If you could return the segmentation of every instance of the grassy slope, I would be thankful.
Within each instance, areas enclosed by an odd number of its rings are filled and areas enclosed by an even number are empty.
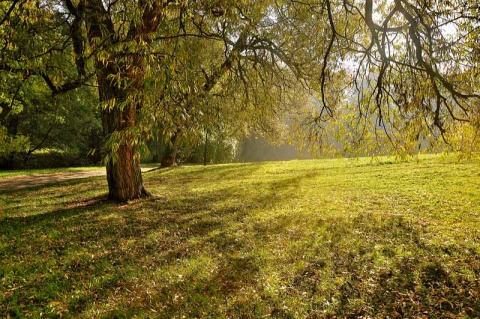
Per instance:
[[[480,316],[480,161],[456,163],[452,158],[429,158],[419,163],[373,164],[366,160],[330,160],[189,167],[146,173],[146,187],[157,197],[122,205],[102,201],[107,185],[102,177],[51,186],[0,194],[0,313],[18,317],[59,316],[77,318],[151,317],[166,318],[299,318],[371,317],[466,318]]]

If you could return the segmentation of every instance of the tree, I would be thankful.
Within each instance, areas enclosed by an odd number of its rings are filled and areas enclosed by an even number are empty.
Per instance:
[[[4,16],[1,21],[2,33],[6,35],[1,67],[3,71],[42,78],[50,89],[53,95],[58,95],[92,82],[93,76],[98,89],[100,102],[104,103],[102,110],[102,120],[104,132],[109,138],[106,163],[110,198],[117,200],[127,200],[148,194],[143,186],[137,151],[138,142],[135,135],[137,115],[142,103],[140,96],[144,70],[145,56],[142,48],[148,45],[149,37],[161,21],[161,12],[169,3],[162,1],[149,2],[141,1],[134,3],[114,1],[110,2],[87,0],[74,2],[70,1],[52,1],[41,3],[34,1],[15,1],[2,5]]]
[[[35,78],[23,79],[12,77],[9,82],[4,84],[3,91],[4,101],[0,115],[0,124],[5,128],[4,147],[0,155],[0,168],[11,169],[26,166],[29,159],[34,152],[41,149],[60,150],[72,161],[84,157],[83,163],[87,161],[88,154],[93,150],[99,147],[94,140],[101,140],[102,136],[98,134],[101,128],[95,100],[97,95],[90,88],[86,87],[71,91],[61,96],[51,97],[50,91],[43,81]],[[9,86],[15,89],[10,91]]]
[[[147,118],[155,114],[155,108],[174,110],[171,122],[163,120],[163,127],[173,127],[179,114],[186,114],[205,126],[211,122],[209,104],[201,102],[228,92],[251,114],[267,114],[278,110],[268,98],[262,98],[261,92],[275,92],[282,95],[293,79],[310,93],[317,92],[318,103],[308,123],[322,131],[326,122],[345,107],[345,94],[355,94],[357,122],[367,124],[372,121],[390,137],[390,132],[428,132],[444,138],[456,120],[478,123],[478,61],[479,9],[476,1],[447,1],[440,3],[399,0],[382,2],[349,0],[205,1],[141,0],[71,0],[42,2],[16,0],[1,3],[0,30],[3,40],[0,70],[12,74],[42,78],[54,97],[86,84],[96,85],[102,108],[102,124],[106,137],[106,166],[110,198],[123,201],[148,195],[143,186],[138,149],[149,129]],[[191,61],[182,65],[194,39],[204,39],[206,43],[217,43],[223,52],[208,68]],[[193,81],[179,78],[180,69],[192,76]],[[242,123],[241,112],[231,112],[238,116]],[[177,39],[184,41],[179,47]]]
[[[152,79],[156,68],[167,69],[171,66],[165,55],[169,53],[171,39],[181,38],[202,38],[223,42],[225,46],[226,60],[208,73],[204,69],[205,81],[200,91],[209,92],[234,62],[239,66],[238,71],[242,70],[239,56],[252,57],[246,53],[260,53],[259,62],[270,60],[272,66],[278,61],[288,65],[290,61],[274,42],[259,34],[267,29],[256,30],[256,21],[262,22],[266,15],[261,13],[268,8],[268,4],[259,3],[251,8],[246,4],[238,5],[234,2],[224,1],[208,3],[192,3],[173,1],[117,1],[83,0],[75,2],[68,0],[40,3],[29,1],[22,2],[14,1],[3,5],[2,31],[6,36],[6,44],[1,69],[7,72],[42,78],[54,96],[93,82],[98,88],[99,99],[102,104],[102,123],[107,140],[106,147],[106,166],[110,198],[122,201],[148,195],[143,186],[138,148],[142,138],[142,127],[138,125],[140,109],[159,98],[144,90],[147,81]],[[192,109],[191,97],[186,96],[179,102],[183,108]],[[168,98],[160,93],[160,105]],[[164,87],[169,88],[172,83],[165,79]],[[35,41],[27,41],[32,34]],[[186,88],[189,83],[181,83]],[[189,30],[185,27],[188,20]]]

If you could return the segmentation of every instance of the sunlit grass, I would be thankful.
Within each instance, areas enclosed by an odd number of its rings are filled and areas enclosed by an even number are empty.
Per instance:
[[[471,318],[480,316],[480,161],[457,162],[456,158],[431,156],[415,162],[397,163],[385,159],[378,162],[369,159],[301,161],[185,167],[144,173],[146,186],[156,197],[123,204],[105,202],[106,184],[103,177],[69,182],[27,190],[6,192],[0,195],[0,314],[12,317],[123,318],[139,317],[150,318],[342,318],[346,317],[397,318],[412,317]]]

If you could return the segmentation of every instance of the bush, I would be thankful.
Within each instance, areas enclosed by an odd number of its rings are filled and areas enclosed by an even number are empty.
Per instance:
[[[65,152],[58,150],[49,150],[47,151],[35,152],[31,154],[26,158],[23,156],[17,156],[15,162],[15,168],[20,169],[28,169],[49,168],[66,167],[87,166],[92,165],[99,164],[98,159],[91,156],[87,156],[83,155]]]

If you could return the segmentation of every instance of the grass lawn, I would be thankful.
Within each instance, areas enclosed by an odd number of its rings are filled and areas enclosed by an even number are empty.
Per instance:
[[[155,197],[123,204],[114,204],[104,200],[107,187],[103,177],[72,181],[25,190],[0,193],[0,318],[51,318],[405,318],[480,318],[480,160],[459,162],[453,157],[428,157],[419,162],[401,163],[372,163],[369,159],[349,160],[345,159],[182,167],[169,170],[158,170],[144,174],[145,184]]]

